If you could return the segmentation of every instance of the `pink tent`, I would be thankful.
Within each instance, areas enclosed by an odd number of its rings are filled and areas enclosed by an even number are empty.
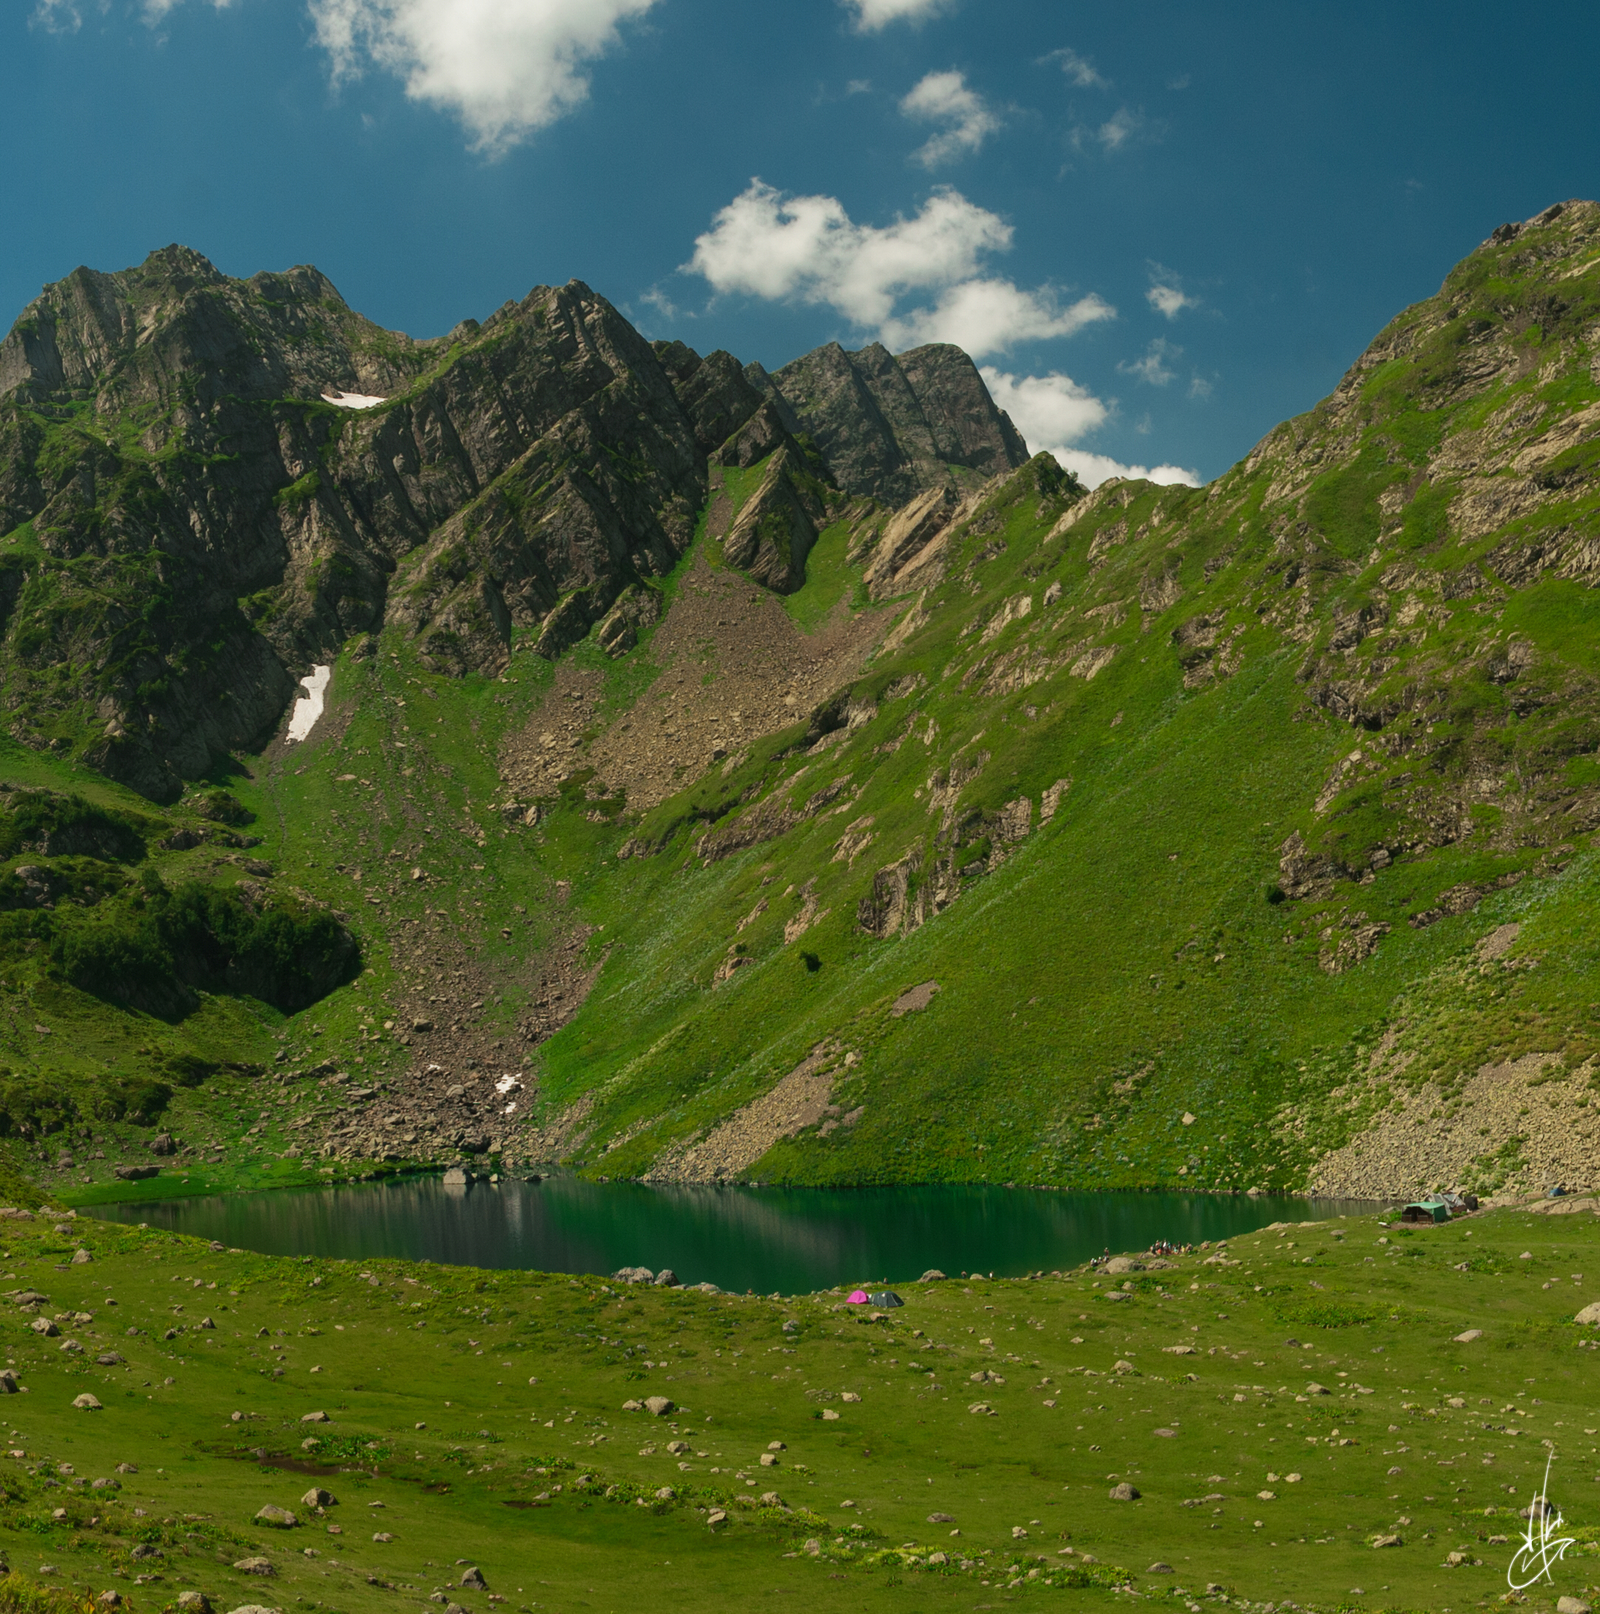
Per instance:
[[[854,1304],[865,1304],[869,1302],[869,1296],[865,1291],[858,1289],[847,1296],[847,1303]]]

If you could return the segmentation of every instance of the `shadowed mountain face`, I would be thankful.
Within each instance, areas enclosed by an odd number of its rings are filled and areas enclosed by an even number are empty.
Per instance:
[[[627,591],[636,617],[653,614],[641,591],[671,570],[688,545],[707,490],[707,460],[744,429],[743,464],[789,443],[804,478],[775,478],[775,494],[817,522],[840,489],[898,495],[978,469],[986,475],[1022,461],[1023,445],[996,414],[971,363],[955,349],[921,349],[917,395],[880,348],[873,371],[900,383],[873,415],[875,474],[858,476],[847,446],[836,476],[825,452],[801,453],[790,434],[813,426],[845,446],[853,424],[830,404],[805,417],[722,352],[704,360],[678,343],[657,352],[604,300],[580,283],[544,289],[429,342],[385,331],[349,309],[326,278],[310,267],[232,281],[187,248],[171,247],[118,274],[79,269],[28,307],[0,348],[0,664],[18,738],[76,755],[155,800],[169,800],[227,750],[260,744],[277,725],[298,676],[352,638],[395,624],[414,637],[427,665],[449,673],[500,671],[519,634],[553,656],[589,633]],[[813,528],[752,574],[780,591],[798,586]]]

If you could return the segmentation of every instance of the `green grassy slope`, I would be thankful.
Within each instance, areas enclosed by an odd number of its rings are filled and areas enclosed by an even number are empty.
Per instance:
[[[438,1058],[411,1018],[474,1016],[476,1058],[536,1079],[530,1119],[567,1122],[553,1147],[594,1174],[661,1172],[820,1047],[832,1063],[832,1119],[740,1157],[729,1175],[804,1183],[956,1179],[1077,1185],[1299,1186],[1376,1116],[1411,1096],[1447,1118],[1480,1065],[1548,1053],[1582,1097],[1599,1030],[1590,837],[1600,817],[1594,600],[1600,211],[1582,203],[1482,248],[1379,336],[1333,395],[1201,491],[1121,482],[1085,497],[1042,456],[964,507],[897,599],[866,599],[883,514],[828,529],[786,611],[817,643],[841,614],[881,610],[884,647],[850,686],[642,812],[587,765],[587,743],[622,724],[665,669],[656,626],[615,662],[591,638],[555,668],[519,647],[502,678],[440,676],[399,627],[349,644],[337,662],[326,715],[306,746],[239,760],[226,786],[252,814],[262,877],[204,847],[146,856],[163,880],[259,881],[340,916],[360,941],[362,973],[306,1009],[275,1009],[235,990],[167,1022],[84,994],[36,952],[8,954],[5,1062],[28,1082],[156,1080],[175,1056],[296,1070],[327,1060],[383,1093]],[[163,1122],[208,1143],[159,1182],[188,1189],[370,1169],[372,1161],[318,1153],[330,1098],[240,1073],[171,1092]],[[599,681],[559,793],[510,807],[499,759],[569,673]],[[0,775],[133,805],[68,761],[12,747]],[[1466,1176],[1484,1192],[1527,1174],[1513,1118],[1493,1121]],[[595,981],[575,1016],[544,1021],[556,955]],[[62,1137],[135,1143],[91,1093]],[[61,1191],[103,1193],[106,1164],[77,1162]],[[669,606],[689,569],[721,554],[703,535],[663,589]],[[1474,944],[1508,924],[1521,927],[1490,967]],[[927,981],[940,989],[924,1009],[895,1015],[900,994]],[[694,652],[713,701],[719,662],[714,637]],[[760,479],[761,465],[725,474],[734,503]],[[198,823],[194,791],[165,820]],[[1416,1186],[1403,1160],[1384,1191]]]
[[[1586,1491],[1595,1456],[1580,1307],[1596,1218],[1503,1212],[1411,1231],[1361,1217],[1277,1228],[1115,1277],[1089,1268],[1013,1280],[907,1284],[904,1309],[872,1315],[832,1294],[761,1298],[629,1288],[603,1279],[254,1256],[164,1234],[94,1222],[10,1224],[3,1244],[7,1284],[49,1297],[7,1317],[7,1356],[26,1392],[7,1401],[0,1471],[1,1598],[57,1585],[85,1599],[115,1588],[142,1614],[199,1589],[220,1609],[251,1602],[359,1612],[419,1604],[437,1589],[472,1612],[610,1607],[671,1592],[683,1606],[776,1608],[797,1594],[824,1608],[967,1606],[1013,1600],[1082,1609],[1126,1606],[1129,1592],[1192,1606],[1413,1609],[1469,1606],[1499,1594],[1524,1509],[1553,1453],[1551,1489],[1574,1545],[1528,1606],[1544,1609],[1593,1580],[1600,1539]],[[264,1505],[290,1510],[297,1523],[279,1530],[256,1521]],[[659,1393],[673,1406],[662,1418],[624,1405]],[[337,1499],[319,1515],[300,1500],[315,1485]],[[54,1318],[56,1336],[33,1333],[30,1316]],[[265,1557],[270,1577],[235,1567]],[[487,1588],[460,1584],[475,1565]]]

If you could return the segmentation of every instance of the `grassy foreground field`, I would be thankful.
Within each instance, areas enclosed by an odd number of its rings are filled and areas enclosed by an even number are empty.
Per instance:
[[[368,1611],[454,1603],[467,1611],[687,1608],[985,1608],[1024,1602],[1087,1610],[1147,1598],[1183,1606],[1464,1610],[1500,1598],[1524,1509],[1554,1454],[1550,1495],[1571,1514],[1574,1545],[1528,1606],[1544,1609],[1596,1579],[1594,1363],[1574,1315],[1595,1288],[1596,1216],[1507,1210],[1414,1231],[1367,1218],[1280,1227],[1140,1270],[901,1284],[906,1307],[876,1316],[834,1294],[761,1298],[650,1289],[561,1275],[262,1257],[137,1228],[46,1215],[5,1229],[8,1355],[24,1390],[6,1403],[0,1532],[17,1608],[42,1584],[88,1599],[115,1588],[137,1614],[201,1591],[216,1605]],[[276,1529],[256,1521],[265,1505],[290,1510],[297,1523]],[[653,1395],[676,1404],[662,1417],[624,1405]],[[301,1496],[320,1485],[338,1499],[319,1515]]]

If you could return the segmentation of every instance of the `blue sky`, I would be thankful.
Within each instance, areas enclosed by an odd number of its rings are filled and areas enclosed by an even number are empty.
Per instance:
[[[573,275],[601,290],[648,332],[778,366],[820,342],[957,340],[970,348],[1034,448],[1051,447],[1093,479],[1126,465],[1215,477],[1278,421],[1315,403],[1394,312],[1423,296],[1497,224],[1600,189],[1600,133],[1592,79],[1600,22],[1593,5],[1549,3],[1523,15],[1479,4],[1077,4],[1019,0],[371,0],[17,0],[0,23],[8,248],[0,261],[0,305],[7,319],[76,264],[119,269],[172,240],[196,247],[231,275],[315,262],[354,305],[386,325],[425,336]]]

